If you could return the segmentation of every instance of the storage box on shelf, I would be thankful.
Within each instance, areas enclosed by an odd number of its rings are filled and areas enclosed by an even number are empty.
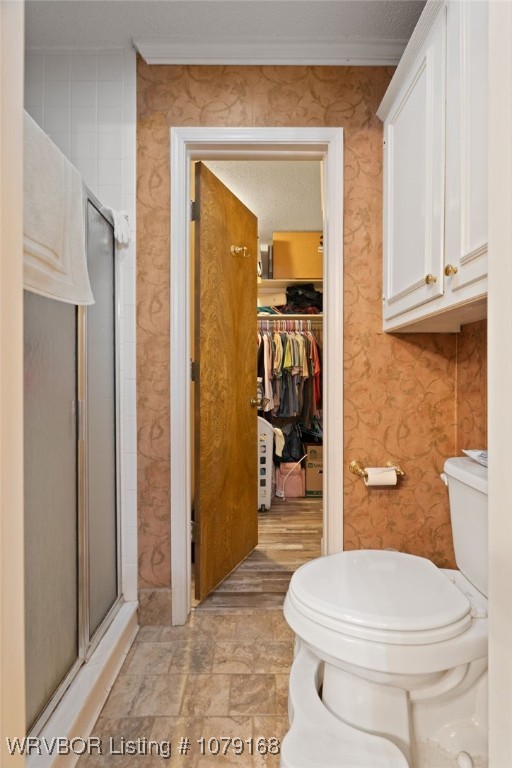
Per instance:
[[[322,279],[323,269],[323,232],[273,232],[273,275],[274,279],[289,278],[306,279],[311,280]]]
[[[271,279],[260,279],[258,283],[258,307],[265,306],[279,306],[287,303],[286,290],[289,286],[313,284],[315,290],[322,291],[323,257],[323,232],[273,232]],[[305,313],[298,312],[293,315],[288,314],[284,316],[290,319],[303,316],[307,318],[312,316]],[[262,313],[260,317],[274,317]]]
[[[428,1],[377,113],[384,122],[384,331],[459,331],[461,325],[485,317],[487,286],[487,17],[487,3],[468,0]]]

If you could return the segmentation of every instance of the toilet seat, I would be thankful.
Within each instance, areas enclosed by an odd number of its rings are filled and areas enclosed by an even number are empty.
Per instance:
[[[393,551],[369,550],[353,550],[317,559],[302,566],[294,575],[290,583],[288,599],[303,616],[311,621],[349,637],[394,645],[420,645],[436,643],[457,637],[468,630],[472,625],[471,605],[466,595],[439,569],[428,559]]]

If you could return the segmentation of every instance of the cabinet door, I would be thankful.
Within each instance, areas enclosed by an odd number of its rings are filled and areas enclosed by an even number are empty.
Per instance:
[[[487,273],[487,161],[488,141],[487,137],[488,57],[488,2],[479,0],[470,2],[448,2],[447,35],[448,54],[447,63],[447,146],[446,169],[446,264],[456,268],[457,272],[449,277],[451,290],[455,295],[458,290],[485,277]]]
[[[438,297],[443,294],[444,227],[445,76],[446,50],[446,9],[442,8],[385,124],[384,221],[384,318],[389,319]]]

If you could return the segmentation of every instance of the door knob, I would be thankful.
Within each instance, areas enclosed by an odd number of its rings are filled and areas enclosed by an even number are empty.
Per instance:
[[[427,274],[425,278],[425,282],[427,285],[431,285],[437,282],[437,276],[434,275],[430,273],[428,274]]]
[[[448,277],[455,275],[458,271],[458,269],[455,265],[447,264],[444,270],[444,274]]]
[[[256,396],[251,398],[250,403],[251,406],[256,407],[260,410],[264,408],[268,403],[270,399],[260,396]]]
[[[247,252],[248,250],[246,246],[238,246],[232,245],[230,250],[231,250],[232,257],[233,256],[240,255],[240,254],[245,258],[249,258],[250,254]]]

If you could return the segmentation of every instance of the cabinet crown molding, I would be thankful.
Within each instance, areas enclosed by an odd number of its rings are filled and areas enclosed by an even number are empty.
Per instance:
[[[311,40],[300,38],[289,38],[272,40],[252,38],[241,42],[228,39],[206,41],[188,40],[180,41],[163,38],[137,38],[133,40],[133,45],[148,65],[216,65],[220,64],[241,65],[310,65],[337,66],[393,66],[398,63],[406,47],[406,41],[401,39],[389,39],[343,40],[337,39]]]
[[[383,123],[387,117],[392,106],[395,102],[396,98],[406,79],[411,68],[416,60],[435,21],[441,11],[446,4],[446,0],[428,0],[409,41],[382,101],[377,111],[377,115]]]

